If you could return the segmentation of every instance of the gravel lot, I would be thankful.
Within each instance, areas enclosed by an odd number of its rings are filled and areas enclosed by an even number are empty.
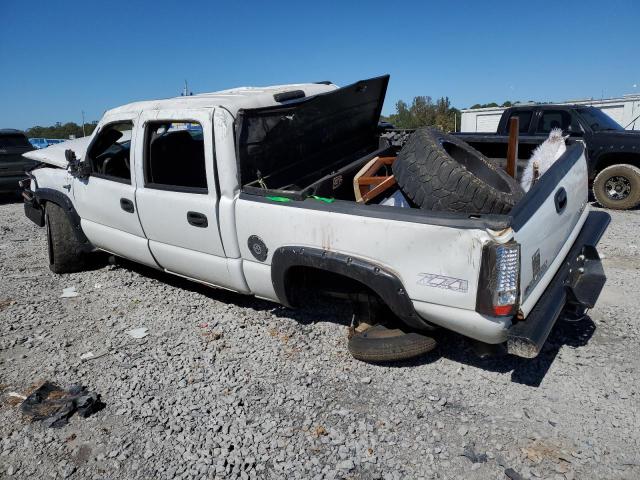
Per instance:
[[[480,361],[465,340],[453,334],[440,334],[440,347],[422,359],[393,366],[374,366],[353,360],[346,351],[347,309],[335,305],[295,312],[264,301],[208,288],[130,264],[103,266],[89,272],[60,276],[52,274],[47,267],[45,234],[23,216],[22,205],[4,197],[0,202],[0,478],[346,478],[357,479],[456,478],[635,479],[640,477],[640,374],[638,309],[640,211],[613,212],[613,222],[600,247],[609,281],[589,321],[557,324],[541,355],[534,360],[503,357]],[[64,386],[79,383],[100,394],[107,407],[87,419],[74,416],[64,428],[48,429],[23,417],[9,392],[27,393],[32,385],[46,379]],[[131,338],[126,331],[147,326],[149,335],[142,339]],[[80,296],[60,299],[63,287],[75,286]],[[97,358],[80,360],[89,351]]]

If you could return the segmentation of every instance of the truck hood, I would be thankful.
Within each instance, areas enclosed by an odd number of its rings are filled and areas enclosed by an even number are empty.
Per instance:
[[[389,79],[387,75],[362,81],[328,92],[291,101],[275,106],[239,110],[236,122],[237,159],[242,186],[296,165],[297,178],[347,157],[352,156],[365,149],[377,148],[377,129]]]
[[[82,160],[93,136],[87,136],[78,139],[70,140],[49,146],[45,148],[31,151],[23,153],[23,157],[40,162],[62,168],[67,168],[68,163],[65,157],[65,151],[69,149],[73,150],[77,158]]]

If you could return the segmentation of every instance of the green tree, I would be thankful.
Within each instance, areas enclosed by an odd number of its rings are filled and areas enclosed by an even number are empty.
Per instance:
[[[26,130],[27,137],[62,139],[69,139],[71,135],[79,138],[84,136],[82,126],[72,122],[68,122],[64,124],[57,122],[54,125],[46,127],[36,126],[30,128]],[[97,120],[89,123],[85,123],[85,129],[86,135],[90,135],[98,124]]]
[[[450,101],[448,97],[441,97],[434,103],[431,97],[427,96],[417,96],[413,98],[410,108],[405,101],[400,100],[396,104],[396,112],[385,119],[398,128],[406,128],[410,129],[426,126],[434,126],[445,131],[452,131],[459,125],[460,115],[460,111],[450,106]]]

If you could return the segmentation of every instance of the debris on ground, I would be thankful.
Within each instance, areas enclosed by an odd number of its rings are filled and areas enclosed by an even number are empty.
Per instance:
[[[67,424],[70,417],[76,412],[84,418],[101,409],[103,405],[100,400],[100,395],[89,391],[84,386],[72,385],[67,391],[50,382],[45,382],[34,391],[22,402],[21,411],[33,421],[41,421],[46,427],[59,428]]]
[[[507,477],[511,480],[524,480],[523,476],[521,475],[512,468],[506,468],[504,472]]]
[[[76,286],[72,286],[64,288],[61,295],[60,298],[71,298],[76,297],[80,294],[76,291]]]
[[[488,459],[487,453],[480,453],[475,451],[475,446],[472,444],[464,446],[462,455],[470,460],[473,464],[480,463],[486,463]]]
[[[134,329],[133,329],[126,332],[129,336],[135,339],[141,339],[147,336],[148,334],[148,328],[146,327],[142,327]]]
[[[4,300],[0,300],[0,310],[1,310],[13,304],[13,300],[9,299],[2,299]]]
[[[4,402],[6,403],[13,406],[19,404],[27,398],[26,396],[21,394],[17,392],[12,391],[7,394],[8,399]]]

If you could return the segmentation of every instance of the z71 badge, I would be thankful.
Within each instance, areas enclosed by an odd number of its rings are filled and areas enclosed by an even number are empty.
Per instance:
[[[416,284],[432,287],[450,290],[457,292],[464,293],[468,292],[468,281],[466,280],[441,275],[426,273],[419,273],[420,278]]]

